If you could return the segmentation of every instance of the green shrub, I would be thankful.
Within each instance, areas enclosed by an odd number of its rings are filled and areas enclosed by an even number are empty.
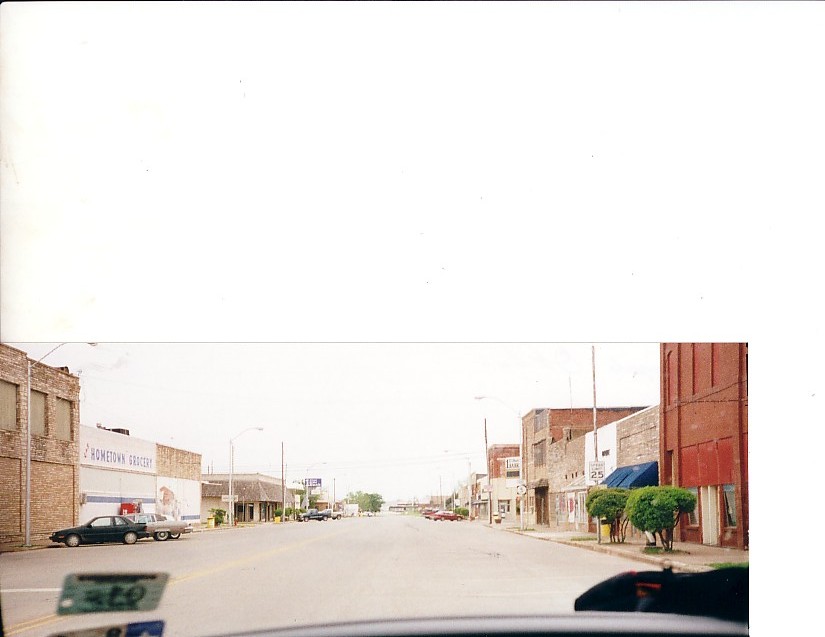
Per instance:
[[[467,508],[461,507],[456,507],[455,512],[456,514],[460,515],[465,518],[469,518],[469,511]]]
[[[662,545],[666,551],[672,551],[673,545],[673,530],[678,522],[681,514],[692,512],[696,505],[696,497],[690,492],[682,488],[670,486],[659,486],[633,489],[628,497],[625,509],[625,514],[637,529],[652,533],[660,538]]]
[[[624,542],[626,538],[626,532],[629,521],[625,515],[625,509],[629,493],[628,489],[608,488],[592,489],[586,498],[585,505],[589,515],[606,521],[610,526],[610,542]]]
[[[215,526],[220,526],[224,521],[227,513],[224,509],[213,508],[209,510],[215,520]]]

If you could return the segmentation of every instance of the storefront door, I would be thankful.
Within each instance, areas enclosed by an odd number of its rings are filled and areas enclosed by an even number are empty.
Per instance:
[[[719,495],[717,486],[705,486],[699,488],[700,494],[700,501],[702,537],[702,543],[708,545],[719,545]]]

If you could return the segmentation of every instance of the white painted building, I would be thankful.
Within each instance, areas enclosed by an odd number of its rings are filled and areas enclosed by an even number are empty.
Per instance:
[[[80,426],[79,473],[81,500],[79,519],[84,522],[96,516],[126,513],[137,511],[163,514],[174,519],[198,523],[200,519],[201,486],[200,481],[200,455],[136,438],[124,433],[99,427]]]

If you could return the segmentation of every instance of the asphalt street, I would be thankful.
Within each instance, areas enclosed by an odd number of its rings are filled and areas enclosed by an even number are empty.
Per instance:
[[[388,515],[329,521],[208,530],[161,543],[147,538],[131,546],[118,544],[72,548],[60,547],[0,554],[0,601],[6,635],[34,637],[130,621],[165,620],[167,635],[207,635],[246,630],[371,619],[572,612],[574,599],[593,584],[625,570],[650,568],[645,563],[493,530],[482,524],[466,522],[434,522],[415,516]],[[55,615],[61,586],[67,573],[166,572],[171,576],[162,601],[155,611],[67,616]]]

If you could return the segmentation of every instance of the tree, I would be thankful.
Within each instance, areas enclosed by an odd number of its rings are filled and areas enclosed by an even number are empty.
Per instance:
[[[625,509],[625,513],[633,525],[640,530],[652,533],[660,538],[663,548],[667,551],[672,551],[673,545],[673,531],[682,513],[691,513],[696,507],[696,497],[690,492],[685,489],[671,486],[659,486],[633,489],[628,497]]]
[[[585,505],[589,515],[605,520],[610,526],[610,542],[624,542],[626,538],[626,530],[629,521],[625,515],[625,509],[629,493],[627,489],[609,488],[591,490],[586,499]]]
[[[358,503],[360,511],[380,513],[381,508],[384,503],[384,501],[381,495],[374,493],[366,493],[359,491],[348,494],[347,499],[351,502]]]

